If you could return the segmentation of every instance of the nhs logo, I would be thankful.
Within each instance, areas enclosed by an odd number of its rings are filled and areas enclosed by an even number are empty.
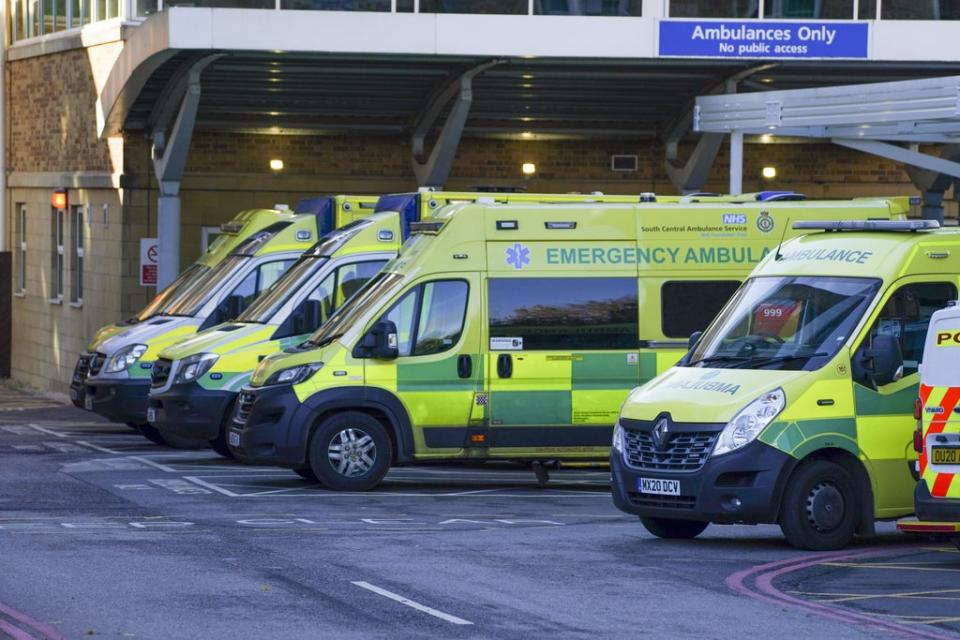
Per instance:
[[[722,214],[723,225],[745,225],[747,222],[747,214]]]

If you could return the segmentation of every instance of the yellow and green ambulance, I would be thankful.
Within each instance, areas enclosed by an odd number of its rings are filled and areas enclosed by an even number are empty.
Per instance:
[[[225,437],[225,428],[238,392],[250,379],[251,372],[265,356],[299,344],[318,328],[354,292],[399,252],[401,240],[410,224],[452,203],[478,202],[638,202],[639,196],[612,196],[600,194],[469,193],[426,191],[382,196],[376,205],[377,213],[325,237],[235,321],[213,327],[162,351],[153,369],[147,420],[167,443],[188,446],[208,443],[221,455],[230,456]]]
[[[221,226],[220,233],[204,254],[180,274],[177,279],[159,293],[139,312],[127,320],[103,327],[97,332],[87,347],[86,351],[79,356],[70,385],[70,396],[74,406],[83,407],[85,382],[90,362],[101,343],[133,326],[146,322],[161,314],[183,293],[212,268],[227,258],[238,245],[255,233],[275,223],[292,217],[291,212],[263,209],[256,209],[240,212],[230,221]]]
[[[399,256],[299,348],[264,359],[241,394],[227,440],[235,456],[247,462],[285,466],[337,490],[365,490],[377,485],[391,465],[457,459],[594,460],[606,458],[618,409],[630,390],[674,364],[685,352],[689,334],[705,327],[757,262],[776,249],[790,219],[848,216],[888,218],[905,210],[905,200],[817,202],[675,203],[461,204],[447,206],[427,220],[411,224],[412,234]]]
[[[919,455],[917,469],[920,479],[915,490],[914,501],[917,518],[899,520],[898,527],[901,531],[949,537],[960,547],[960,468],[960,308],[955,303],[934,313],[931,319],[923,354],[920,389],[916,404],[915,418],[917,423],[914,445]]]
[[[85,383],[84,407],[111,420],[135,425],[151,440],[160,440],[156,431],[146,423],[146,408],[153,364],[162,349],[207,328],[236,317],[264,290],[272,284],[316,241],[320,232],[345,219],[350,220],[370,214],[375,199],[364,197],[336,197],[330,200],[330,207],[318,207],[312,213],[288,214],[243,240],[222,260],[177,296],[160,314],[101,341],[90,358]]]
[[[220,455],[229,456],[224,434],[224,426],[240,388],[249,381],[251,373],[265,356],[299,344],[322,325],[346,300],[398,253],[401,242],[399,215],[394,212],[384,212],[356,221],[326,235],[308,251],[269,289],[233,321],[218,325],[162,350],[153,368],[146,419],[168,443],[209,443]]]
[[[871,533],[876,519],[893,519],[913,512],[914,475],[913,415],[925,338],[932,314],[956,298],[960,275],[960,232],[924,220],[797,222],[799,230],[820,231],[790,241],[766,257],[702,336],[692,336],[693,347],[678,365],[631,393],[620,411],[611,454],[614,503],[622,510],[639,516],[644,526],[657,537],[694,538],[710,523],[778,523],[790,544],[805,549],[832,549],[844,547],[856,533]]]

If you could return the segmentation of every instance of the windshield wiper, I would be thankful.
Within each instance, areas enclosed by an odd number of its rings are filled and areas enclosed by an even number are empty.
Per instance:
[[[721,355],[714,355],[712,356],[708,356],[689,363],[689,366],[706,363],[722,362],[725,363],[737,363],[751,359],[745,356]]]
[[[736,363],[736,368],[749,368],[762,367],[783,362],[787,362],[795,360],[808,359],[815,357],[823,357],[831,355],[825,352],[815,352],[813,353],[782,355],[761,357],[763,356],[757,356],[746,358]]]

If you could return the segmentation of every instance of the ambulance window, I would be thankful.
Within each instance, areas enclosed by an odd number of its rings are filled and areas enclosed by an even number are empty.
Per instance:
[[[243,296],[242,309],[247,307],[259,293],[273,284],[293,264],[294,260],[283,260],[264,263],[254,270],[231,292],[231,296]]]
[[[868,340],[878,335],[891,335],[898,338],[903,356],[905,375],[916,373],[921,362],[925,340],[930,319],[934,312],[945,307],[949,301],[957,300],[957,289],[952,283],[912,283],[899,288],[886,302],[875,324],[871,329]]]
[[[468,293],[468,284],[463,281],[443,281],[427,283],[423,288],[422,302],[413,355],[426,355],[444,352],[454,347],[458,342],[463,329]]]
[[[393,322],[397,328],[399,356],[426,355],[444,352],[454,347],[459,340],[463,327],[468,291],[467,282],[453,280],[431,282],[416,287],[406,293],[382,318]]]
[[[741,285],[739,281],[666,281],[661,288],[661,311],[662,331],[665,337],[686,339],[695,332],[705,330],[714,317],[719,314],[723,307]]]
[[[638,287],[636,278],[511,278],[488,280],[490,338],[511,338],[520,341],[522,350],[550,350],[565,351],[589,349],[603,350],[634,349],[638,348]]]

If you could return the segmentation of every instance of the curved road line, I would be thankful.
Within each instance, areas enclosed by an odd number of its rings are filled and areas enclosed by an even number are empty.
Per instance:
[[[27,627],[40,636],[30,635],[19,628],[0,620],[0,630],[9,635],[16,640],[69,640],[51,625],[36,620],[0,601],[0,613],[14,620]]]
[[[940,633],[936,630],[920,629],[842,608],[801,599],[782,592],[773,585],[775,581],[785,575],[828,562],[886,555],[898,555],[904,551],[922,547],[918,545],[892,549],[888,547],[875,547],[851,553],[842,551],[811,554],[802,557],[768,563],[739,571],[727,577],[725,583],[732,591],[773,605],[784,606],[836,621],[885,631],[901,637],[937,640],[956,640],[957,635]],[[749,585],[752,579],[754,588]]]

